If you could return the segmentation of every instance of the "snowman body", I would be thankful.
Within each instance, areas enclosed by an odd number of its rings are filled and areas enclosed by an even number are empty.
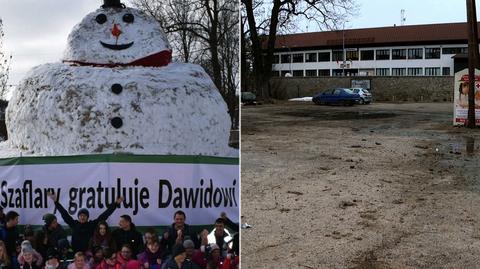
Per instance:
[[[163,66],[142,66],[129,63],[144,62],[158,62],[158,57],[148,57],[152,55],[163,55],[170,50],[164,34],[155,21],[137,10],[128,8],[124,9],[111,8],[98,10],[87,15],[81,23],[75,27],[69,37],[68,46],[62,63],[45,64],[32,69],[14,92],[7,109],[6,118],[9,141],[0,147],[10,147],[29,155],[46,156],[120,152],[140,154],[235,156],[238,152],[228,146],[230,120],[226,105],[214,84],[202,68],[196,65],[173,63]]]

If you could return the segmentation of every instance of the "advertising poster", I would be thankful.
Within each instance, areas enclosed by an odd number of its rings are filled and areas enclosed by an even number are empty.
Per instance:
[[[455,72],[454,93],[454,125],[464,125],[468,116],[468,91],[470,82],[468,76],[468,69],[465,69],[456,73]],[[476,125],[480,125],[480,70],[477,69],[475,73],[475,105]]]

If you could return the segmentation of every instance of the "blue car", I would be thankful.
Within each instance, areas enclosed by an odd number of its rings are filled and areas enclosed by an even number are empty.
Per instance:
[[[351,89],[345,88],[337,88],[335,89],[327,90],[313,97],[312,100],[315,104],[331,104],[348,105],[352,105],[361,101],[360,95],[355,93]]]

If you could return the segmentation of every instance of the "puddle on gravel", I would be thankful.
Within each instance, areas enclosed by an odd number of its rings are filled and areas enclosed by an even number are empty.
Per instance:
[[[464,138],[459,138],[457,142],[455,142],[450,145],[452,154],[453,153],[460,154],[466,153],[468,155],[476,155],[480,150],[480,149],[479,145],[475,146],[475,138],[473,137],[462,137]]]
[[[388,112],[362,112],[354,111],[350,112],[342,111],[314,111],[311,110],[307,111],[294,111],[282,112],[278,114],[289,116],[298,117],[311,117],[315,118],[319,120],[343,120],[364,119],[370,119],[389,118],[397,116],[397,114]]]

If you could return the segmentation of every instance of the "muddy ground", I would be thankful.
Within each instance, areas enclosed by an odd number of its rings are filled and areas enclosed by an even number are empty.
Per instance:
[[[452,105],[443,103],[389,104],[374,103],[370,105],[347,107],[319,106],[306,102],[283,102],[272,105],[244,106],[241,113],[242,223],[251,224],[252,228],[242,230],[242,268],[434,268],[480,268],[480,131],[452,127]]]

